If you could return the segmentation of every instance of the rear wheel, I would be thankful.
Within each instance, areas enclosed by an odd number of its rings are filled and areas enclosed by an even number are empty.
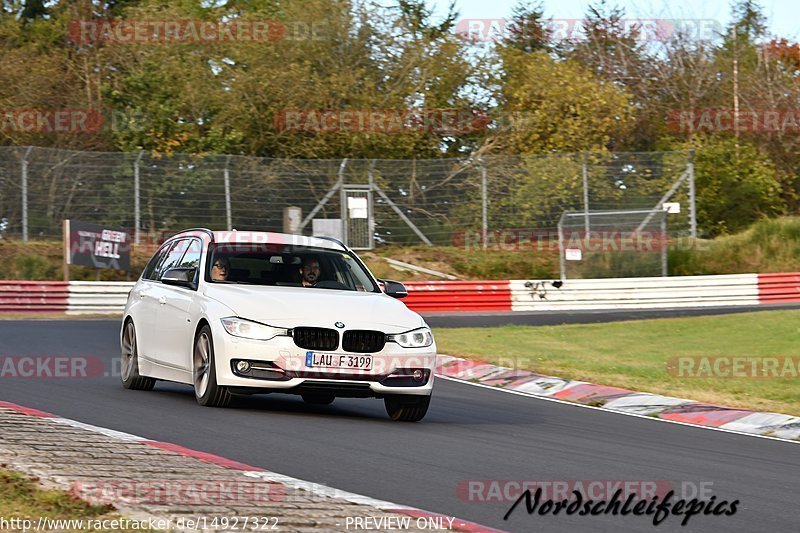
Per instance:
[[[124,388],[134,390],[153,390],[156,380],[153,378],[147,377],[139,375],[138,360],[138,348],[136,338],[136,331],[132,320],[128,320],[125,325],[123,331],[121,347],[121,379]]]
[[[422,420],[425,416],[429,407],[431,395],[424,396],[412,395],[394,395],[385,397],[384,401],[387,412],[391,420],[400,421],[416,422]]]
[[[196,399],[200,405],[211,407],[225,407],[230,403],[231,394],[228,388],[217,384],[216,372],[213,343],[210,326],[205,325],[199,332],[196,338],[193,354],[193,381]]]
[[[304,401],[307,403],[315,405],[327,405],[331,404],[335,400],[335,396],[331,394],[327,394],[321,393],[317,394],[307,393],[301,395]]]

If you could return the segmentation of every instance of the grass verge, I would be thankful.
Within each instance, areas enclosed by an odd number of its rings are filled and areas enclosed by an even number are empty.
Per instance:
[[[57,520],[85,520],[84,525],[88,525],[97,520],[111,521],[121,519],[120,515],[116,513],[112,507],[91,505],[63,491],[41,489],[35,481],[16,472],[0,469],[0,517],[9,522],[13,519],[31,520],[34,528],[38,523],[41,517]],[[71,529],[68,527],[56,529],[60,531],[133,531],[116,529],[99,529],[88,527],[81,529]]]
[[[783,413],[800,416],[800,378],[714,378],[680,377],[667,372],[669,359],[680,356],[800,356],[800,311],[765,311],[722,316],[658,319],[597,324],[549,326],[509,326],[494,328],[437,328],[435,332],[439,353],[475,359],[561,377],[728,406]]]

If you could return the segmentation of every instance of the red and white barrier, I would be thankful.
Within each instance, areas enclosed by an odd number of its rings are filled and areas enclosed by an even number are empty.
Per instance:
[[[68,306],[69,284],[65,282],[27,281],[0,281],[0,313],[54,312],[65,312]]]
[[[418,312],[492,311],[512,311],[511,285],[509,281],[432,281],[428,282],[405,282],[409,294],[403,301],[410,308]]]
[[[758,305],[780,303],[800,303],[800,273],[779,273],[775,274],[737,274],[733,275],[567,280],[558,288],[549,280],[452,281],[406,282],[409,295],[404,301],[409,308],[419,312],[568,311],[581,310],[678,308]],[[0,281],[0,313],[39,312],[63,312],[69,314],[119,314],[123,309],[134,282],[68,282]]]
[[[758,274],[738,274],[736,275],[655,277],[572,280],[566,280],[559,289],[546,282],[536,284],[521,280],[512,281],[512,311],[538,311],[671,308],[732,306],[741,305],[759,305]]]
[[[758,274],[758,287],[759,303],[793,303],[800,302],[800,273],[784,273]]]
[[[134,286],[135,282],[86,282],[74,281],[69,283],[69,293],[67,313],[76,315],[85,314],[117,314],[122,312],[125,306],[128,294]]]

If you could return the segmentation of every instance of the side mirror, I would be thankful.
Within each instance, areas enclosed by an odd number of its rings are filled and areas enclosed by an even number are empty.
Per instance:
[[[390,280],[378,280],[384,284],[384,293],[392,297],[399,299],[405,298],[408,294],[407,290],[402,283]]]
[[[187,267],[180,267],[167,270],[161,277],[161,281],[165,284],[183,287],[191,289],[196,289],[195,280],[194,282],[197,272],[197,268]]]

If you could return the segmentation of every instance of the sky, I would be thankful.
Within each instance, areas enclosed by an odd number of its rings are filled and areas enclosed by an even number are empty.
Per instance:
[[[696,19],[716,21],[722,28],[730,22],[730,2],[726,0],[608,0],[609,5],[623,7],[627,18],[654,19]],[[796,41],[800,40],[800,2],[796,0],[760,0],[759,3],[768,19],[768,33]],[[513,7],[519,4],[519,0],[455,0],[456,8],[459,13],[458,19],[501,19],[510,17]],[[578,19],[583,17],[590,2],[578,0],[542,0],[546,18],[563,19]],[[441,16],[445,13],[450,0],[426,0],[428,5],[434,8],[434,13]]]

